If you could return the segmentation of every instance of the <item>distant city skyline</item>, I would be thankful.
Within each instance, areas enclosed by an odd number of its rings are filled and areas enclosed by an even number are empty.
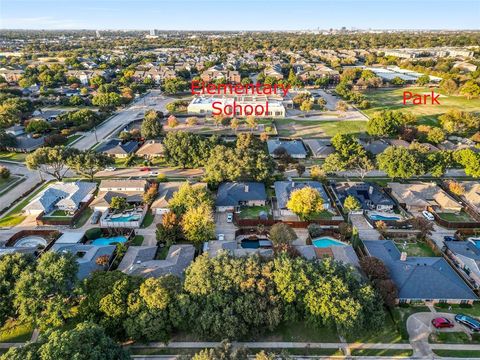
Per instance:
[[[146,0],[0,0],[0,29],[81,29],[104,30],[110,29],[141,30],[157,29],[162,30],[304,30],[338,28],[380,29],[457,30],[467,29],[472,30],[479,29],[480,20],[480,0],[420,0],[416,1],[376,0],[361,1],[347,0],[332,1],[328,0],[304,0],[296,1],[278,0],[250,1],[228,0],[222,1]]]

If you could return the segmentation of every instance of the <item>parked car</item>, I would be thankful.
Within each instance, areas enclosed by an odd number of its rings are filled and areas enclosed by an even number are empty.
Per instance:
[[[455,317],[455,321],[464,325],[471,329],[472,331],[476,332],[480,331],[480,321],[472,317],[462,314],[457,314]]]
[[[225,238],[224,234],[218,234],[218,240],[220,241],[224,241],[225,239]]]
[[[97,224],[102,214],[102,212],[100,211],[95,211],[92,216],[91,219],[91,224]]]
[[[433,215],[433,214],[428,211],[424,210],[423,212],[422,210],[422,214],[427,220],[431,221],[434,221],[435,219]]]
[[[143,172],[144,172],[152,170],[148,167],[144,167],[139,170]]]
[[[150,171],[149,174],[151,176],[157,176],[159,174],[158,171]]]
[[[447,319],[442,317],[437,317],[439,318],[434,318],[431,322],[434,327],[438,329],[439,328],[449,328],[454,327],[454,325],[451,321]]]
[[[114,167],[106,167],[105,170],[106,171],[112,172],[116,170],[116,168]]]
[[[452,236],[444,236],[444,241],[456,241],[456,238]]]
[[[228,213],[227,216],[227,223],[232,223],[233,221],[233,213]]]

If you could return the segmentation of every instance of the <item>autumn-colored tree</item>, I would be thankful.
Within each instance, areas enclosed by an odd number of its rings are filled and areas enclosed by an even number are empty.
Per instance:
[[[289,201],[287,203],[287,208],[297,215],[303,220],[310,220],[314,215],[319,213],[324,210],[323,199],[318,190],[308,186],[303,188],[292,191],[290,197]]]

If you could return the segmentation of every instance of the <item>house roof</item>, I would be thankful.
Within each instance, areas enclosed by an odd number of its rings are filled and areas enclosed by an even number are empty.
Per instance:
[[[56,205],[57,206],[62,205],[74,209],[78,208],[79,204],[90,194],[96,189],[96,183],[79,181],[66,183],[62,182],[53,183],[42,192],[31,202],[24,208],[28,210],[42,210],[40,211],[50,210],[52,206]]]
[[[240,201],[265,201],[266,197],[265,184],[258,182],[225,182],[220,185],[217,192],[216,203],[215,201],[216,206],[237,206]]]
[[[138,141],[129,141],[124,143],[119,139],[111,139],[106,142],[102,143],[102,144],[94,150],[97,152],[102,152],[108,154],[114,155],[119,154],[129,154],[136,150],[138,146]]]
[[[305,181],[301,182],[285,181],[277,181],[274,183],[275,193],[277,200],[278,208],[282,209],[286,209],[288,201],[289,201],[291,192],[295,190],[301,189],[306,187],[310,187],[318,190],[320,194],[324,201],[324,205],[330,204],[330,200],[323,187],[321,183],[317,181]]]
[[[464,181],[466,182],[461,182],[461,184],[464,188],[465,189],[465,193],[463,194],[463,198],[471,205],[475,207],[479,212],[480,208],[480,182],[478,181]]]
[[[163,154],[164,150],[164,147],[160,140],[148,140],[137,150],[136,154],[140,156],[147,155],[159,155]]]
[[[445,241],[444,243],[447,248],[456,254],[464,256],[480,262],[480,249],[471,241]]]
[[[124,191],[129,191],[123,189],[139,189],[137,188],[144,189],[147,185],[147,181],[142,179],[108,179],[100,181],[99,189],[105,191],[109,190],[109,189],[113,190],[117,190],[121,189]],[[134,190],[132,191],[138,191]]]
[[[420,182],[404,184],[393,182],[388,184],[388,186],[392,191],[392,195],[397,198],[399,202],[411,206],[424,207],[432,205],[436,205],[446,209],[461,209],[462,206],[436,184],[434,183]]]
[[[127,270],[138,262],[145,262],[154,259],[157,251],[157,246],[130,246],[124,256],[117,269],[123,272],[129,271]]]
[[[346,197],[353,196],[359,201],[363,209],[368,210],[369,208],[368,203],[370,202],[375,206],[379,205],[394,206],[395,202],[386,194],[382,190],[377,184],[368,182],[342,182],[340,183],[332,183],[332,188],[340,202],[343,204]]]
[[[166,182],[164,183],[159,183],[157,197],[154,201],[151,206],[152,209],[159,208],[168,208],[170,199],[172,198],[174,193],[177,192],[181,185],[182,185],[186,182]]]
[[[377,155],[383,152],[386,148],[390,146],[390,145],[386,140],[380,139],[378,140],[374,140],[370,142],[360,142],[360,143],[364,148],[367,151],[373,154],[373,155]]]
[[[307,155],[307,152],[301,140],[296,140],[286,141],[277,139],[273,139],[267,141],[268,150],[270,154],[274,154],[275,150],[282,147],[286,150],[289,155]]]
[[[43,136],[36,138],[30,137],[26,135],[16,136],[16,144],[13,146],[9,146],[8,148],[30,151],[34,150],[40,147],[44,144],[45,140],[45,137]]]
[[[149,260],[143,261],[137,256],[134,263],[123,271],[124,272],[133,275],[145,277],[158,277],[169,274],[182,278],[185,270],[190,264],[193,261],[195,253],[195,248],[191,245],[176,244],[171,246],[165,260]],[[152,250],[148,250],[148,256],[150,256]]]
[[[51,249],[54,251],[59,253],[66,252],[70,252],[77,256],[76,260],[79,266],[77,274],[78,279],[82,280],[89,276],[93,271],[100,271],[105,269],[103,266],[96,264],[96,260],[100,257],[106,255],[111,258],[117,246],[111,245],[103,246],[99,246],[80,244],[66,244]]]
[[[331,139],[306,139],[302,141],[309,147],[312,152],[313,156],[316,157],[324,158],[331,154],[335,151],[331,143]]]
[[[389,240],[364,240],[363,242],[369,254],[382,260],[390,272],[392,280],[394,281],[398,289],[400,299],[414,299],[451,300],[455,299],[462,300],[475,300],[478,298],[469,287],[450,266],[443,257],[409,257],[404,261],[400,260],[400,252],[393,242]]]
[[[236,241],[232,241],[224,240],[223,241],[217,240],[214,240],[204,243],[204,252],[208,252],[210,258],[215,257],[222,251],[225,251],[232,255],[233,255],[233,251],[237,249],[237,245]]]
[[[113,197],[120,197],[125,198],[128,202],[132,203],[136,203],[143,202],[143,197],[144,191],[107,191],[105,192],[103,191],[98,193],[97,197],[91,202],[90,206],[97,207],[104,206],[108,207]]]

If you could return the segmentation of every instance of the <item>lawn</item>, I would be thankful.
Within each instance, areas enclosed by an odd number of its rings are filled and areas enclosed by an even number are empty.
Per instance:
[[[446,357],[470,358],[480,358],[480,350],[433,350],[434,353],[439,356]]]
[[[437,211],[437,215],[442,219],[446,221],[453,222],[474,222],[474,221],[466,212],[462,211],[459,213],[438,213]]]
[[[7,179],[0,178],[0,194],[1,194],[10,186],[17,181],[22,178],[16,175],[12,175]]]
[[[261,212],[265,212],[270,215],[270,206],[266,205],[267,206],[248,206],[242,207],[240,213],[238,214],[239,218],[244,219],[258,219],[259,216]]]
[[[367,121],[340,120],[336,121],[306,120],[282,119],[276,119],[275,122],[279,136],[311,138],[320,137],[331,137],[338,133],[344,134],[348,133],[356,134],[365,133]]]
[[[152,224],[154,219],[154,215],[152,213],[150,209],[146,214],[141,225],[141,228],[146,228]]]
[[[330,212],[326,210],[325,210],[321,212],[316,214],[312,217],[313,220],[317,220],[326,219],[328,220],[332,218],[333,214]]]
[[[435,309],[440,312],[446,312],[450,313],[457,314],[461,313],[467,315],[480,318],[480,303],[476,302],[473,306],[456,304],[448,305],[443,305],[441,306],[435,305]]]
[[[67,139],[67,141],[65,145],[67,145],[67,146],[71,144],[78,139],[84,135],[77,134],[75,135],[69,136]]]
[[[0,159],[3,160],[7,160],[19,162],[24,162],[26,157],[29,154],[25,153],[19,153],[13,152],[1,151],[0,154]]]
[[[90,208],[86,208],[81,215],[73,224],[72,227],[75,228],[79,228],[83,226],[91,216],[93,214],[93,210]]]
[[[389,356],[394,357],[394,356],[403,357],[408,357],[412,356],[413,352],[413,350],[398,349],[354,349],[350,352],[352,356],[381,356],[385,357]]]
[[[429,104],[425,105],[403,105],[403,92],[408,91],[419,94],[432,92],[429,88],[423,87],[417,87],[413,88],[383,89],[370,90],[363,93],[372,106],[368,109],[363,111],[367,116],[371,116],[374,112],[382,110],[393,110],[400,109],[413,114],[419,118],[420,122],[433,126],[437,125],[437,117],[451,109],[473,112],[480,112],[480,99],[473,99],[469,100],[462,96],[451,96],[443,94],[437,89],[434,90],[436,94],[440,93],[441,95],[439,99],[440,105],[433,105]]]
[[[21,215],[21,212],[26,205],[36,196],[47,187],[51,183],[47,182],[41,186],[35,191],[34,191],[28,196],[17,204],[8,215],[5,216],[0,219],[0,227],[10,227],[15,226],[21,223],[27,216]]]
[[[476,344],[480,342],[477,336],[471,340],[467,334],[463,332],[435,332],[430,334],[429,339],[429,343],[437,343],[460,344]]]
[[[144,238],[144,236],[140,235],[136,235],[133,240],[132,243],[132,245],[137,246],[141,246],[143,242]]]
[[[71,215],[69,215],[69,213],[63,210],[55,210],[54,212],[49,215],[49,216],[58,217],[71,217]]]
[[[297,342],[338,342],[340,341],[336,330],[328,327],[315,327],[315,326],[305,322],[293,322],[280,325],[275,331],[262,335],[254,339],[256,341],[274,341]]]
[[[0,330],[0,343],[5,343],[12,342],[10,343],[21,342],[25,342],[31,339],[33,331],[33,324],[21,324],[11,320],[6,322],[6,323]]]
[[[407,254],[407,256],[428,257],[434,257],[436,256],[432,249],[425,243],[421,242],[407,243],[406,247],[404,249],[403,242],[397,242],[399,241],[395,242],[395,243],[397,247],[400,251],[405,251]]]

